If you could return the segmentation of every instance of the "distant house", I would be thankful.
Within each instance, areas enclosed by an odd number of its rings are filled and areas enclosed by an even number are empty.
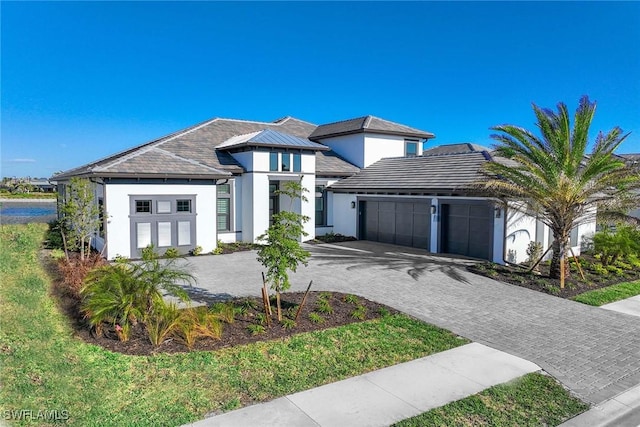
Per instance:
[[[174,246],[184,253],[199,245],[206,253],[216,247],[217,242],[254,241],[268,228],[272,214],[289,207],[289,201],[276,192],[286,180],[300,180],[309,191],[308,202],[297,200],[293,209],[311,218],[305,229],[309,239],[331,232],[354,236],[358,238],[420,248],[436,253],[449,253],[496,261],[524,262],[529,240],[538,240],[547,246],[550,242],[548,229],[535,219],[503,209],[499,201],[478,193],[471,184],[480,177],[480,167],[492,157],[486,148],[472,144],[457,144],[424,149],[435,134],[372,116],[366,116],[318,126],[289,116],[272,122],[262,122],[217,118],[80,167],[55,175],[62,198],[69,179],[76,176],[89,178],[94,184],[97,203],[103,207],[103,222],[94,243],[110,260],[117,256],[139,257],[142,249],[151,243],[161,251]],[[579,251],[578,237],[595,229],[595,224],[585,224],[576,229],[571,244]]]
[[[627,161],[634,165],[636,165],[639,169],[640,167],[640,153],[633,153],[629,154],[621,154],[620,157],[622,157]],[[639,208],[634,210],[630,212],[630,215],[640,219],[640,206]],[[640,198],[640,191],[636,194],[638,194],[638,198]]]

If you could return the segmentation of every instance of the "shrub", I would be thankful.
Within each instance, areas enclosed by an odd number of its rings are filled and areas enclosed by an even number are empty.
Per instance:
[[[153,307],[145,322],[146,328],[150,342],[155,346],[158,346],[164,342],[166,338],[175,328],[178,323],[180,312],[174,303],[166,303],[158,301]]]
[[[378,314],[382,317],[386,317],[390,315],[390,311],[384,307],[380,307],[378,310]]]
[[[318,298],[316,302],[316,309],[320,312],[326,314],[330,314],[334,312],[333,308],[331,306],[327,300]]]
[[[223,329],[219,319],[215,313],[211,313],[206,307],[194,307],[181,310],[175,329],[175,336],[181,341],[191,350],[199,338],[208,337],[216,339],[220,339],[222,335]]]
[[[203,249],[202,248],[201,246],[196,246],[195,248],[190,251],[193,256],[197,256],[201,254]]]
[[[52,249],[50,253],[51,258],[57,261],[64,259],[66,256],[63,250],[61,249],[59,249],[55,248],[57,249]]]
[[[62,237],[62,225],[60,220],[54,220],[48,223],[48,228],[47,232],[45,236],[44,247],[48,249],[57,249],[64,250],[64,243]]]
[[[216,303],[210,308],[211,313],[215,314],[217,318],[218,318],[226,323],[231,324],[235,321],[236,308],[233,303]]]
[[[534,263],[539,260],[542,255],[543,251],[543,247],[541,243],[534,241],[530,241],[526,250],[526,253],[528,257],[527,262],[530,266]]]
[[[158,258],[158,255],[153,244],[149,244],[149,245],[142,249],[141,252],[142,259],[147,261],[152,260]]]
[[[309,319],[312,323],[316,324],[320,324],[324,323],[325,319],[319,314],[314,312],[310,312],[312,313],[309,313]]]
[[[357,305],[359,302],[358,297],[354,295],[350,294],[343,296],[343,301],[350,304]]]
[[[81,294],[81,290],[86,279],[91,271],[104,265],[105,261],[99,254],[91,253],[82,260],[78,257],[72,257],[67,261],[64,257],[58,260],[58,267],[62,277],[63,292],[67,295],[78,301],[82,299]]]
[[[604,230],[597,233],[593,236],[595,254],[599,257],[604,266],[615,263],[619,258],[626,259],[630,256],[640,256],[640,230],[633,226],[623,224],[619,224],[614,231]]]
[[[296,324],[294,320],[289,318],[284,317],[281,322],[283,328],[289,330],[295,328]]]
[[[266,331],[265,327],[262,325],[256,324],[252,324],[247,326],[247,328],[252,335],[259,335],[265,333]]]
[[[363,305],[358,305],[351,315],[354,318],[360,320],[365,320],[366,316],[366,307]]]
[[[189,299],[188,295],[177,282],[185,282],[190,283],[194,280],[192,275],[186,272],[175,264],[175,260],[160,262],[157,258],[136,263],[129,261],[104,266],[90,272],[80,292],[82,298],[81,309],[91,326],[100,334],[103,323],[119,324],[126,333],[130,326],[140,321],[145,322],[157,304],[164,304],[162,290],[185,301]]]
[[[170,247],[172,248],[169,248],[165,251],[164,256],[168,258],[176,258],[180,256],[180,254],[177,248],[176,248]]]

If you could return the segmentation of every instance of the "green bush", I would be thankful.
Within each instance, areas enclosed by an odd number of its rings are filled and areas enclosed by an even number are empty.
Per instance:
[[[201,246],[196,246],[195,248],[191,250],[191,254],[194,256],[197,256],[201,254],[203,250]]]
[[[614,231],[608,230],[604,230],[597,233],[593,237],[595,256],[598,257],[604,266],[613,264],[619,259],[627,259],[634,256],[640,256],[640,229],[631,225],[619,224]]]
[[[130,327],[140,321],[145,322],[156,306],[164,303],[161,291],[165,291],[186,301],[190,298],[178,282],[193,283],[194,277],[175,265],[174,260],[165,261],[161,263],[157,258],[136,263],[129,261],[104,266],[90,272],[80,293],[82,298],[81,309],[92,327],[100,334],[104,323],[112,324],[116,329],[123,340],[128,339]]]
[[[358,305],[351,315],[354,318],[360,320],[365,320],[366,318],[366,307],[363,305]]]
[[[177,248],[176,248],[170,247],[172,248],[169,248],[165,251],[164,256],[167,258],[176,258],[180,256],[180,254]]]

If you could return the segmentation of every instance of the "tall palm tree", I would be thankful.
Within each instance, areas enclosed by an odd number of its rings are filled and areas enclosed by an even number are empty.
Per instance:
[[[628,194],[631,189],[637,186],[640,179],[639,173],[613,153],[626,137],[617,126],[605,134],[600,132],[597,136],[591,152],[587,154],[589,129],[597,106],[585,96],[580,99],[572,125],[565,103],[558,103],[556,112],[533,105],[540,137],[526,129],[512,125],[502,125],[491,128],[501,133],[490,136],[498,142],[495,146],[496,158],[486,164],[484,171],[489,177],[480,185],[497,196],[524,201],[515,208],[536,216],[551,229],[554,238],[550,274],[551,278],[559,278],[563,288],[569,237],[571,230],[580,223],[595,218],[596,206],[609,204]]]

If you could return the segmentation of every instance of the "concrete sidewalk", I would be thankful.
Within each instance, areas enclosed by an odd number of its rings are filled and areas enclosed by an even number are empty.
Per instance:
[[[341,381],[205,419],[190,425],[195,427],[220,426],[386,426],[476,393],[497,384],[506,382],[531,372],[539,371],[540,367],[528,361],[477,343],[472,343],[457,348]]]
[[[640,295],[632,297],[623,300],[611,303],[601,306],[601,308],[618,312],[640,317]]]

